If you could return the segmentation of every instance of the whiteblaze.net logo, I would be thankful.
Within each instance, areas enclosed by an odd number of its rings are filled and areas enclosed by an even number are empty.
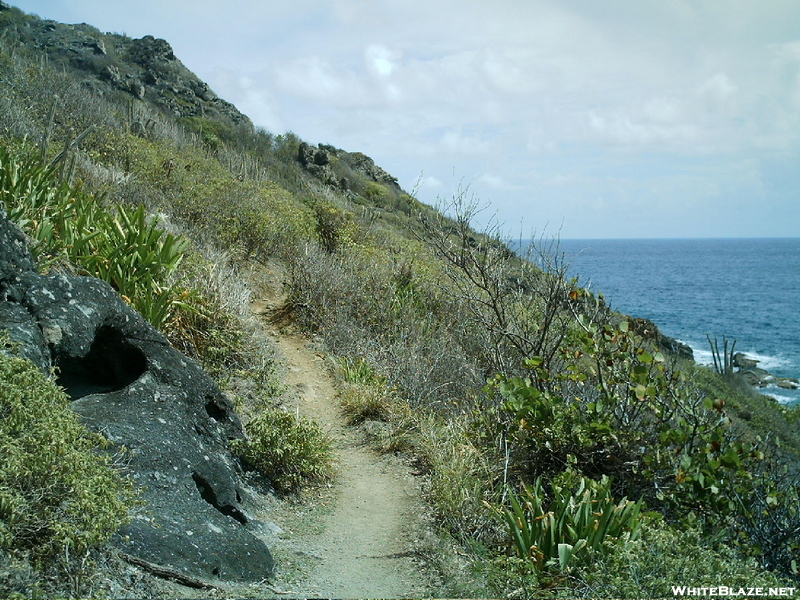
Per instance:
[[[760,588],[729,587],[725,586],[711,587],[671,586],[673,596],[701,597],[794,597],[796,588],[791,587],[781,588]]]

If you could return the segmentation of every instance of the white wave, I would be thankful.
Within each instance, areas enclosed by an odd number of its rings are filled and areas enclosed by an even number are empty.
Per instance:
[[[692,350],[695,362],[701,365],[705,365],[709,366],[714,364],[713,355],[711,351],[698,346],[691,343],[687,343]]]
[[[772,389],[782,389],[773,386],[769,386],[768,391],[757,390],[762,394],[773,398],[781,404],[786,405],[795,404],[800,402],[800,395],[795,395],[793,396],[784,392],[785,393],[775,393]]]
[[[779,356],[774,356],[748,350],[742,351],[737,349],[736,353],[740,352],[749,358],[759,361],[757,366],[768,371],[779,370],[788,367],[792,367],[794,364],[790,358]],[[693,341],[684,341],[693,351],[695,362],[702,365],[713,365],[713,355],[708,344],[699,344]]]
[[[708,366],[713,366],[714,362],[712,353],[707,342],[703,344],[692,341],[678,340],[678,341],[687,345],[690,347],[693,353],[694,359],[697,364]]]
[[[762,354],[754,351],[742,351],[743,354],[748,357],[759,361],[757,367],[770,371],[774,369],[779,369],[792,366],[792,360],[785,357]]]

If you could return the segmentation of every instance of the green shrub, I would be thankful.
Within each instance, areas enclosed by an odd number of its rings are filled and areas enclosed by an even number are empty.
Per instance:
[[[77,255],[88,252],[88,245],[97,234],[98,223],[106,215],[92,199],[83,194],[75,194],[69,185],[59,182],[56,168],[41,165],[38,158],[31,154],[20,159],[0,145],[0,199],[8,214],[9,219],[21,227],[32,240],[32,250],[39,260],[42,268],[66,258],[68,250]]]
[[[6,354],[0,350],[0,483],[0,547],[30,552],[42,558],[60,554],[67,548],[75,554],[100,545],[127,521],[133,498],[131,483],[115,469],[109,456],[97,450],[109,444],[101,435],[89,432],[70,409],[66,394],[28,360]]]
[[[797,587],[793,583],[759,567],[755,560],[738,555],[735,547],[722,544],[716,547],[710,545],[698,530],[690,528],[675,530],[660,523],[643,527],[640,539],[631,541],[614,553],[603,557],[576,576],[575,595],[592,598],[658,598],[673,597],[671,586],[705,587],[756,588]]]
[[[200,117],[184,117],[178,121],[185,125],[191,130],[198,133],[201,137],[203,144],[212,150],[217,150],[221,148],[225,142],[232,140],[235,136],[235,133],[230,125],[221,121]]]
[[[213,158],[194,148],[177,148],[128,135],[124,139],[125,161],[137,175],[136,194],[143,195],[142,189],[147,190],[160,210],[167,212],[193,233],[193,238],[212,242],[220,247],[252,254],[271,253],[279,250],[288,243],[312,238],[314,234],[314,217],[311,210],[278,184],[268,180],[255,181],[236,175]]]
[[[244,425],[247,436],[246,440],[235,440],[232,444],[232,450],[248,464],[270,479],[277,490],[284,492],[296,492],[303,483],[317,483],[325,481],[332,476],[333,462],[331,442],[319,426],[304,418],[279,409],[267,408]]]
[[[340,208],[332,202],[314,199],[309,202],[317,220],[316,229],[320,245],[327,253],[333,253],[342,245],[352,241],[352,233],[353,225],[350,214]]]
[[[527,482],[539,475],[550,477],[572,464],[589,477],[612,476],[618,495],[641,497],[672,520],[688,517],[706,520],[713,528],[722,523],[737,507],[737,497],[750,489],[751,471],[765,456],[751,443],[737,438],[720,400],[710,398],[631,329],[627,322],[599,325],[582,316],[577,320],[583,330],[562,349],[563,363],[556,369],[548,368],[538,356],[527,361],[530,377],[496,377],[492,387],[503,397],[514,466]]]
[[[390,208],[390,196],[389,192],[385,186],[379,183],[370,181],[366,184],[363,196],[372,204],[381,208]]]
[[[169,319],[175,306],[185,301],[189,293],[182,289],[179,282],[170,282],[169,278],[178,268],[189,245],[189,240],[163,232],[153,220],[148,219],[143,205],[135,209],[120,205],[117,209],[116,216],[107,218],[91,243],[91,253],[73,257],[92,274],[108,282],[122,295],[155,327],[162,328]]]

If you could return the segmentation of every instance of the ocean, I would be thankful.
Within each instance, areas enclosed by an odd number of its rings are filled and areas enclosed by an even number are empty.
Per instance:
[[[663,333],[687,344],[692,348],[697,363],[712,364],[712,356],[706,334],[718,339],[721,349],[723,337],[737,341],[736,350],[760,361],[759,366],[778,376],[800,378],[800,238],[764,238],[760,239],[636,239],[614,240],[560,240],[560,251],[570,265],[570,275],[596,294],[601,292],[612,309],[632,316],[652,319]],[[800,403],[800,390],[786,390],[772,386],[761,391],[786,404]]]

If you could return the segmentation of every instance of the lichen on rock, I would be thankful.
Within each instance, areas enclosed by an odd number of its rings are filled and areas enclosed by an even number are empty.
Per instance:
[[[33,361],[45,374],[54,371],[72,399],[71,406],[89,428],[103,433],[112,445],[110,452],[127,447],[127,469],[139,488],[144,505],[111,542],[126,553],[200,577],[256,581],[269,577],[275,568],[272,556],[260,534],[265,528],[252,515],[251,496],[240,469],[227,447],[230,440],[243,437],[241,424],[230,401],[196,363],[170,346],[165,337],[128,306],[108,284],[90,277],[39,274],[24,242],[25,238],[0,209],[0,326],[18,346],[21,355]]]

